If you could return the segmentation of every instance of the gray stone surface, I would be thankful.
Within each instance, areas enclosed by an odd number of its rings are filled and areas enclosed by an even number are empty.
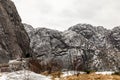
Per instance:
[[[25,28],[28,33],[31,40],[31,46],[34,51],[37,58],[45,60],[48,59],[60,59],[62,62],[63,67],[66,68],[71,69],[69,68],[74,68],[78,70],[87,70],[106,71],[116,71],[120,69],[120,47],[120,27],[115,27],[114,29],[110,30],[108,30],[101,26],[93,26],[89,24],[78,24],[71,27],[67,30],[62,32],[55,30],[48,29],[44,28],[37,28],[35,29],[30,26],[26,24],[25,23]]]
[[[24,57],[29,54],[31,53],[31,51],[29,46],[30,42],[29,44],[30,41],[26,31],[25,30],[23,24],[21,23],[21,19],[19,15],[18,14],[18,13],[14,4],[11,0],[0,0],[0,63],[4,63],[8,62],[9,59],[14,59],[22,57]]]

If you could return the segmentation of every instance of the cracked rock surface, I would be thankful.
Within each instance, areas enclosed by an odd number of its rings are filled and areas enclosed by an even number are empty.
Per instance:
[[[78,24],[71,27],[67,30],[62,32],[45,28],[35,28],[35,30],[32,26],[25,24],[24,23],[25,28],[28,33],[31,40],[31,43],[30,43],[33,50],[36,54],[37,58],[44,59],[42,60],[49,59],[53,59],[51,58],[59,59],[63,64],[63,68],[71,68],[75,66],[75,69],[80,70],[87,70],[106,71],[118,71],[120,68],[120,28],[119,26],[111,30],[108,30],[101,26],[93,26],[89,24]]]
[[[29,55],[31,51],[29,46],[30,42],[28,35],[24,28],[23,24],[21,23],[21,19],[18,13],[14,4],[11,0],[0,0],[0,63],[6,63],[9,61],[7,60],[19,58],[21,57],[25,57],[28,53]]]

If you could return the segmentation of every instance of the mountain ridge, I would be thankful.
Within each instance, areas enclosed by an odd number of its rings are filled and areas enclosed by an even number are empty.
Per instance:
[[[116,27],[111,30],[108,30],[103,27],[100,26],[98,27],[93,26],[89,24],[78,24],[71,27],[67,30],[62,32],[60,31],[44,28],[45,29],[41,28],[36,29],[32,28],[31,32],[27,26],[27,24],[24,24],[25,28],[28,33],[31,40],[31,46],[33,49],[33,50],[40,59],[43,59],[43,61],[46,59],[53,59],[58,60],[61,64],[61,60],[63,64],[62,64],[64,68],[73,68],[73,66],[77,66],[76,67],[75,69],[80,70],[84,70],[82,71],[88,70],[105,71],[118,71],[120,67],[119,60],[120,62],[120,47],[119,49],[120,41],[120,33],[119,29],[120,27]],[[72,62],[75,61],[74,63]]]

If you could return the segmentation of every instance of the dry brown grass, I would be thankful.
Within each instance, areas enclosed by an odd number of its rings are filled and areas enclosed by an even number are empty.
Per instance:
[[[52,76],[55,78],[60,78],[62,74],[60,71],[55,72],[51,73],[51,77]]]
[[[92,73],[90,74],[81,74],[77,76],[76,75],[65,77],[67,78],[62,78],[59,80],[120,80],[120,76],[118,75],[108,75],[96,74]]]
[[[45,71],[39,74],[41,74],[47,76],[49,75],[48,72],[49,71]]]
[[[62,72],[60,71],[53,72],[50,74],[49,75],[48,71],[46,71],[40,74],[47,76],[52,76],[52,80],[55,80],[55,78],[61,78]]]
[[[0,78],[2,76],[1,72],[0,74]]]
[[[42,73],[40,73],[47,76],[49,76],[47,75],[52,76],[52,80],[55,80],[55,78],[59,78],[59,80],[120,80],[120,75],[105,75],[92,73],[88,74],[82,74],[69,76],[65,77],[61,77],[62,73],[60,71],[54,72],[53,72],[50,74],[49,75],[47,71]]]

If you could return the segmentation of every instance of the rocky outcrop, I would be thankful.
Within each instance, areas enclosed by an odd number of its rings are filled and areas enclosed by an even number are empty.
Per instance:
[[[113,29],[110,34],[110,40],[113,45],[113,47],[118,48],[116,49],[120,50],[120,26],[114,28]]]
[[[31,53],[31,51],[29,45],[29,43],[30,41],[28,36],[26,32],[22,23],[21,24],[21,19],[19,15],[18,14],[18,13],[14,4],[11,0],[0,0],[0,63],[5,63],[9,61],[7,60],[14,59],[22,57],[27,57],[25,56]]]
[[[118,71],[120,68],[120,62],[119,64],[120,58],[120,27],[116,27],[112,30],[108,30],[104,28],[101,26],[93,26],[89,24],[78,24],[71,27],[67,30],[63,32],[58,31],[44,28],[37,28],[35,29],[30,26],[26,24],[25,23],[25,28],[28,33],[31,40],[31,46],[35,53],[36,53],[36,57],[40,59],[43,59],[43,61],[47,59],[50,61],[50,59],[60,60],[59,61],[59,63],[62,63],[63,68],[81,70],[87,70],[106,71]]]

